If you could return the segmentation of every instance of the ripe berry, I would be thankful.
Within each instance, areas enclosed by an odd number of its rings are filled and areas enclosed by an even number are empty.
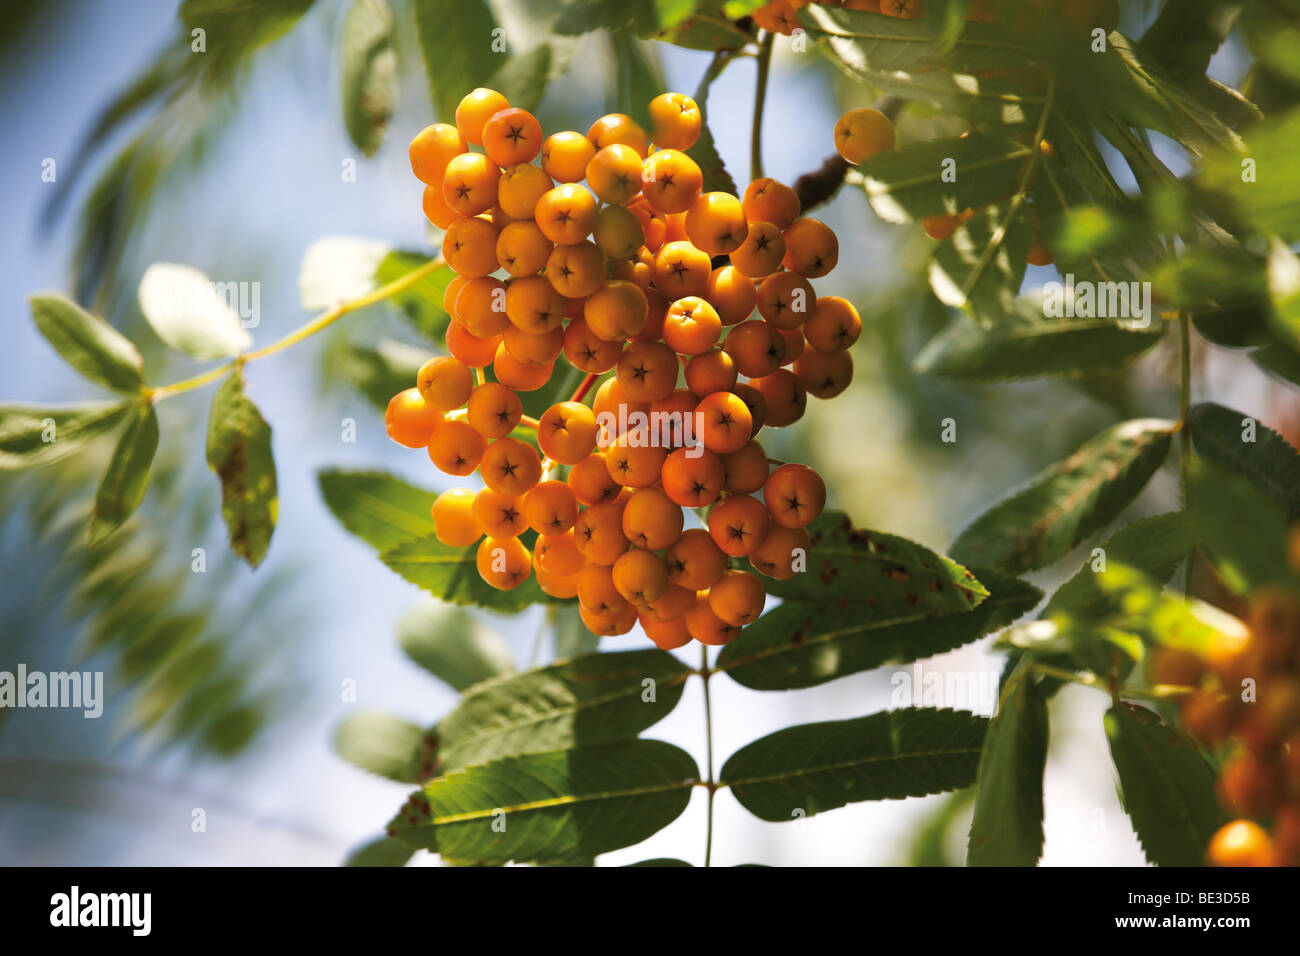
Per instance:
[[[517,537],[502,539],[486,537],[479,544],[476,554],[476,564],[480,577],[491,586],[499,590],[510,590],[525,582],[531,571],[531,554]]]
[[[509,223],[500,232],[496,240],[495,252],[498,264],[513,276],[520,277],[534,274],[543,270],[555,244],[544,235],[534,221],[528,219]]]
[[[731,392],[715,392],[701,399],[696,410],[696,418],[700,432],[699,437],[706,449],[719,455],[725,455],[737,451],[749,441],[752,429],[752,419],[748,408],[740,398]]]
[[[546,277],[557,292],[569,299],[582,299],[595,292],[605,280],[605,256],[592,242],[584,240],[576,243],[557,245],[546,262]]]
[[[580,513],[575,523],[574,532],[576,545],[589,563],[600,565],[611,566],[630,544],[622,531],[622,509],[618,504],[611,502],[592,505]]]
[[[815,311],[817,298],[811,284],[798,272],[784,271],[769,276],[759,285],[757,293],[757,305],[760,315],[779,329],[788,330],[800,327]]]
[[[813,469],[801,464],[785,464],[776,469],[767,479],[763,488],[764,498],[773,520],[778,524],[788,528],[806,528],[825,508],[826,490],[823,480]]]
[[[519,499],[498,493],[489,488],[483,488],[476,493],[472,507],[472,514],[478,524],[489,537],[498,538],[516,537],[524,531],[527,526],[523,514],[522,503]]]
[[[542,143],[542,130],[536,118],[528,111],[518,108],[507,108],[494,113],[484,124],[482,130],[482,144],[488,157],[499,166],[506,167],[522,163],[530,163],[540,150]]]
[[[673,351],[685,355],[697,355],[710,349],[719,339],[722,327],[721,319],[716,311],[708,301],[698,296],[688,296],[674,301],[668,310],[663,324],[662,333],[665,342]]]
[[[579,402],[561,402],[550,407],[540,418],[537,428],[538,441],[543,452],[550,458],[563,464],[576,464],[586,458],[595,448],[597,429],[595,414],[590,407]]]
[[[813,313],[804,321],[803,332],[810,346],[824,352],[847,350],[856,342],[861,333],[862,321],[855,307],[847,300],[837,296],[823,296],[817,298]]]
[[[513,437],[505,437],[493,441],[482,454],[481,474],[485,484],[490,488],[503,494],[518,497],[533,488],[541,478],[541,465],[538,453],[532,445]]]
[[[655,551],[670,547],[681,537],[684,521],[682,510],[662,490],[652,487],[635,490],[629,497],[623,509],[622,530],[627,539],[640,548]]]
[[[635,335],[645,323],[648,308],[646,294],[633,283],[621,280],[611,280],[603,284],[588,297],[584,312],[587,326],[597,337],[610,341],[622,341]]]
[[[604,454],[599,452],[595,452],[571,468],[567,482],[579,501],[589,506],[613,501],[623,488],[610,477]]]
[[[1207,858],[1212,866],[1255,867],[1274,865],[1272,842],[1267,833],[1259,826],[1250,820],[1235,820],[1219,829],[1211,839],[1207,852]]]
[[[756,306],[757,292],[754,283],[734,266],[728,265],[711,271],[703,297],[710,302],[718,313],[724,326],[730,327],[739,324],[751,316]]]
[[[407,447],[416,448],[428,445],[435,427],[442,421],[442,414],[427,404],[417,388],[409,388],[398,393],[389,401],[385,415],[387,435],[393,440]]]
[[[686,212],[684,221],[685,235],[695,246],[711,256],[729,254],[741,248],[748,235],[748,223],[740,201],[734,196],[721,190],[700,194]]]
[[[767,532],[771,518],[763,503],[748,495],[734,495],[723,500],[711,510],[708,521],[709,532],[716,545],[727,554],[734,557],[748,556],[758,548]]]
[[[635,607],[645,608],[659,597],[668,586],[668,571],[664,559],[650,551],[634,548],[621,555],[612,566],[612,581],[619,594]]]
[[[763,278],[777,271],[785,254],[785,243],[780,230],[774,224],[760,221],[749,221],[745,241],[731,253],[731,264],[745,276],[753,278]]]
[[[452,157],[467,151],[466,142],[456,127],[446,123],[436,123],[425,128],[412,139],[409,148],[409,156],[413,172],[420,181],[431,186],[441,184],[446,166]]]
[[[509,108],[508,100],[499,92],[485,88],[477,88],[465,96],[458,105],[455,112],[456,125],[466,142],[481,146],[483,142],[483,127],[493,114]]]
[[[497,202],[498,184],[500,176],[500,168],[482,153],[464,153],[454,157],[448,162],[442,182],[443,197],[447,205],[461,216],[472,217],[488,210]]]
[[[742,198],[742,207],[749,221],[770,222],[782,231],[788,228],[798,217],[801,211],[801,205],[797,195],[791,188],[769,177],[753,181],[748,185]]]
[[[833,231],[817,219],[805,218],[796,221],[782,233],[786,244],[786,252],[782,261],[786,268],[809,278],[825,276],[834,268],[838,260],[838,241]]]
[[[642,156],[630,146],[616,143],[600,149],[590,160],[586,169],[586,178],[589,185],[598,198],[604,202],[620,206],[630,201],[642,191]]]
[[[846,351],[824,352],[814,349],[807,349],[794,364],[794,372],[803,383],[808,393],[822,399],[832,398],[842,393],[852,381],[853,365],[851,355]]]
[[[726,570],[718,581],[710,586],[708,599],[711,610],[721,619],[731,625],[742,626],[756,620],[761,614],[764,607],[766,594],[762,583],[752,574],[739,570]]]
[[[789,580],[799,570],[806,569],[808,553],[811,547],[810,537],[805,528],[788,528],[773,523],[760,546],[748,557],[753,568],[768,577],[778,580]]]
[[[555,575],[566,576],[578,574],[587,563],[578,548],[571,530],[555,534],[539,534],[534,551],[534,566]]]
[[[473,473],[483,457],[486,446],[486,440],[467,423],[461,420],[446,420],[439,423],[434,429],[428,444],[428,456],[438,468],[446,474],[463,477]]]
[[[680,240],[665,243],[655,255],[653,269],[653,280],[658,291],[671,300],[689,296],[704,296],[707,291],[712,268],[710,257],[688,241]]]
[[[778,368],[775,372],[758,378],[752,378],[749,384],[762,394],[766,409],[765,424],[774,427],[783,427],[792,424],[803,416],[806,409],[807,391],[801,379],[788,369]]]
[[[596,149],[586,137],[574,131],[566,131],[552,134],[544,140],[540,155],[541,166],[545,173],[557,182],[566,183],[575,183],[581,181],[586,175],[588,163],[596,153]]]
[[[457,409],[466,404],[474,387],[474,378],[470,368],[453,358],[435,357],[426,362],[417,373],[417,389],[428,406],[441,412]]]
[[[649,144],[647,135],[642,127],[625,114],[613,113],[604,116],[595,121],[588,130],[587,137],[598,150],[613,144],[622,144],[631,147],[643,158],[648,154]]]
[[[502,171],[498,183],[498,201],[503,211],[514,220],[532,220],[537,203],[554,185],[550,177],[538,167],[526,163],[512,166]]]
[[[733,360],[740,374],[755,379],[772,374],[780,368],[785,356],[785,342],[778,329],[768,322],[761,320],[750,320],[742,323],[731,329],[724,343],[724,349]]]
[[[691,591],[699,591],[709,588],[722,577],[727,567],[727,558],[708,533],[701,529],[691,529],[684,532],[677,541],[666,550],[665,555],[670,579],[674,584]]]
[[[688,96],[678,93],[664,93],[654,98],[649,105],[651,128],[651,139],[661,149],[688,150],[698,140],[702,127],[702,117],[698,105]]]
[[[895,144],[895,134],[892,122],[882,113],[872,108],[861,108],[851,110],[842,115],[835,126],[834,139],[837,152],[850,164],[859,164],[882,152],[892,149]]]
[[[597,215],[597,203],[591,194],[579,184],[562,184],[555,187],[542,196],[534,210],[534,216],[539,227],[547,237],[558,244],[569,245],[581,242],[590,234]]]
[[[462,277],[473,278],[486,276],[499,267],[496,252],[497,230],[493,224],[484,219],[471,217],[458,219],[448,228],[443,244],[443,255],[449,267]]]
[[[660,650],[670,650],[682,647],[692,639],[683,616],[666,621],[659,621],[650,613],[643,611],[638,614],[638,621],[649,638]]]
[[[698,508],[705,507],[717,500],[722,490],[724,479],[724,468],[721,458],[712,452],[698,447],[677,449],[667,456],[662,469],[661,480],[664,491],[674,502],[683,507]]]
[[[430,510],[435,526],[435,535],[441,543],[450,547],[466,547],[477,542],[483,535],[483,531],[473,513],[473,507],[476,496],[469,488],[454,488],[443,492],[435,500]]]
[[[453,357],[472,368],[483,368],[492,363],[501,340],[500,335],[483,338],[473,335],[458,321],[453,319],[448,326],[445,338],[448,350]]]
[[[766,452],[758,442],[750,439],[738,449],[723,456],[724,472],[724,489],[730,494],[752,494],[762,489],[769,476],[769,467]]]
[[[703,187],[703,174],[696,162],[684,153],[673,149],[662,149],[651,155],[644,162],[641,177],[641,190],[651,208],[663,214],[685,213],[700,195]]]

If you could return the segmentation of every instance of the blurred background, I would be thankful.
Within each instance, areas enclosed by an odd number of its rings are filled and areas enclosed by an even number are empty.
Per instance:
[[[202,459],[209,391],[181,395],[159,406],[163,433],[153,483],[141,511],[103,550],[80,546],[84,518],[109,449],[102,446],[35,473],[0,478],[0,670],[104,670],[108,704],[98,721],[69,710],[0,711],[0,862],[11,864],[339,864],[355,846],[380,833],[410,788],[367,775],[333,754],[331,735],[355,708],[380,708],[428,725],[452,707],[458,695],[410,663],[396,642],[398,620],[423,598],[337,523],[321,501],[315,474],[323,466],[388,469],[426,487],[447,487],[426,457],[390,443],[379,411],[349,383],[338,358],[346,344],[418,338],[383,305],[350,316],[326,333],[247,369],[247,390],[273,428],[281,517],[267,559],[255,573],[228,555],[216,481]],[[205,367],[168,356],[140,315],[134,291],[150,262],[186,263],[219,280],[261,283],[260,345],[303,323],[298,278],[303,253],[322,236],[352,236],[428,251],[429,235],[405,146],[434,117],[406,3],[396,3],[399,97],[385,140],[373,159],[359,155],[342,123],[338,46],[348,2],[318,0],[292,29],[203,92],[161,109],[147,92],[189,48],[173,0],[95,2],[10,3],[0,35],[0,149],[3,318],[0,401],[59,403],[99,398],[37,334],[24,298],[41,289],[70,292],[140,342],[150,382],[178,380]],[[817,289],[851,298],[865,317],[852,388],[833,402],[812,401],[806,419],[772,439],[769,454],[809,462],[826,476],[831,502],[864,526],[904,535],[941,551],[978,509],[1124,414],[1176,415],[1175,354],[1162,346],[1119,379],[963,388],[914,375],[909,362],[948,318],[923,279],[929,243],[918,229],[881,224],[859,190],[846,186],[819,214],[840,235],[840,265]],[[965,795],[858,805],[786,825],[757,822],[722,790],[717,805],[713,863],[865,865],[960,862],[970,815]],[[1143,857],[1118,802],[1100,723],[1107,695],[1070,686],[1053,701],[1044,864],[1141,864]],[[871,102],[820,58],[778,41],[762,141],[767,174],[790,183],[833,151],[831,128],[843,110]],[[779,695],[749,691],[721,677],[712,684],[716,765],[746,742],[793,723],[858,716],[891,706],[891,668]],[[617,103],[629,52],[598,31],[573,40],[568,71],[551,83],[537,112],[545,131],[585,127]],[[1257,415],[1295,440],[1300,417],[1252,366],[1223,351],[1198,356],[1197,393]],[[721,156],[741,186],[746,182],[755,63],[740,59],[712,86],[707,115]],[[705,827],[703,792],[683,816],[647,843],[600,857],[603,866],[662,856],[702,862]],[[665,45],[638,46],[637,61],[660,73],[665,89],[694,92],[710,56]],[[695,681],[679,707],[648,733],[703,756],[703,709]],[[480,616],[526,665],[542,619],[538,610],[515,617]],[[1002,663],[985,642],[920,664],[995,679]],[[959,131],[951,121],[910,108],[899,123],[900,141]],[[1177,506],[1176,482],[1160,474],[1133,509],[1138,515]],[[494,3],[516,43],[544,3]],[[111,98],[136,83],[141,107],[122,122],[100,123]],[[1213,61],[1214,76],[1237,83],[1243,59],[1231,41]],[[1122,31],[1137,33],[1151,9],[1126,3]],[[603,648],[646,646],[637,632],[603,641]],[[1029,269],[1027,287],[1057,278],[1051,267]],[[940,441],[942,419],[957,420],[957,442]],[[357,441],[344,442],[340,422],[357,421]],[[1186,161],[1167,149],[1161,156],[1177,172]],[[339,175],[346,161],[356,161],[355,182]],[[989,711],[993,702],[942,701]],[[55,182],[41,178],[53,158]]]

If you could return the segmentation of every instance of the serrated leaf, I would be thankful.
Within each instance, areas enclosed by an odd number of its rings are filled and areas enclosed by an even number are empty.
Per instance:
[[[142,313],[162,341],[170,347],[198,359],[214,359],[234,355],[249,348],[253,342],[241,319],[242,310],[248,309],[250,319],[255,319],[260,308],[260,292],[258,283],[214,282],[198,269],[185,265],[170,263],[154,263],[147,268],[140,281],[138,299]]]
[[[1300,386],[1300,353],[1281,344],[1273,343],[1256,350],[1251,355],[1251,359],[1263,370],[1296,386]]]
[[[1240,620],[1215,606],[1199,600],[1187,598],[1165,590],[1161,583],[1134,568],[1112,562],[1104,572],[1098,573],[1098,587],[1117,610],[1108,622],[1114,630],[1126,633],[1147,644],[1162,645],[1204,655],[1213,643],[1240,644],[1248,638],[1247,628]],[[1134,646],[1129,654],[1135,659],[1141,658],[1141,646]]]
[[[741,804],[758,818],[772,822],[790,821],[855,802],[919,796],[967,787],[973,783],[988,720],[966,712],[943,709],[903,708],[855,719],[800,725],[773,733],[741,748],[724,763],[719,778]]]
[[[209,466],[219,476],[222,492],[222,511],[232,549],[254,568],[260,563],[269,545],[278,514],[278,499],[275,466],[271,443],[271,430],[256,407],[244,394],[241,372],[235,371],[218,389],[212,401],[207,434],[206,455]]]
[[[99,544],[116,530],[137,508],[148,486],[150,470],[157,446],[159,436],[158,423],[153,404],[143,404],[124,429],[98,489],[88,531],[89,543],[93,546]]]
[[[489,81],[488,86],[504,94],[512,106],[530,110],[535,109],[545,92],[548,79],[552,69],[552,50],[549,44],[542,43],[522,52],[512,54],[504,60]]]
[[[1200,541],[1227,586],[1238,594],[1247,594],[1267,584],[1287,580],[1290,576],[1287,555],[1287,519],[1284,511],[1247,478],[1201,460],[1193,460],[1186,476],[1185,490],[1187,510]]]
[[[1161,723],[1153,712],[1122,703],[1107,711],[1104,721],[1112,758],[1119,776],[1124,805],[1149,861],[1163,866],[1195,866],[1203,864],[1208,842],[1226,819],[1215,798],[1214,773],[1191,742]]]
[[[485,86],[504,60],[504,55],[493,49],[497,24],[490,7],[484,0],[457,0],[453,4],[437,0],[415,0],[414,7],[418,38],[430,86],[431,99],[439,119],[445,122],[454,122],[455,109],[461,98],[476,87]]]
[[[1021,170],[1031,154],[1029,147],[1014,141],[992,136],[975,135],[964,138],[952,137],[910,143],[881,153],[860,164],[864,190],[873,209],[886,222],[905,223],[940,213],[957,213],[1002,200],[1017,190]]]
[[[39,331],[71,366],[89,380],[113,390],[126,393],[138,391],[143,386],[142,359],[134,344],[104,320],[86,311],[70,299],[58,294],[36,294],[29,298],[32,314]]]
[[[390,301],[404,313],[416,329],[432,341],[442,345],[450,318],[443,307],[445,290],[456,274],[448,267],[443,266],[391,297]],[[384,285],[428,263],[431,257],[421,253],[395,250],[384,257],[375,270],[374,278],[376,285]]]
[[[1005,685],[997,712],[988,729],[980,757],[973,819],[969,837],[967,863],[972,866],[1034,866],[1043,849],[1043,781],[1049,738],[1046,700],[1034,682],[1032,672],[1022,664]]]
[[[1285,438],[1253,417],[1211,402],[1205,402],[1192,407],[1186,418],[1197,453],[1210,461],[1244,475],[1264,490],[1292,521],[1300,518],[1300,454]]]
[[[723,649],[715,666],[743,685],[758,690],[781,690],[814,686],[846,675],[878,667],[901,664],[954,649],[1008,625],[1034,607],[1042,598],[1041,590],[992,569],[979,569],[981,583],[993,592],[972,610],[924,615],[879,615],[863,605],[789,600],[759,618]]]
[[[1168,454],[1174,423],[1153,418],[1125,421],[1102,432],[1066,459],[1043,470],[1020,491],[993,506],[962,532],[949,551],[955,559],[967,564],[992,564],[1017,574],[1058,561],[1091,534],[1107,525],[1134,499]]]
[[[422,747],[425,743],[426,731],[417,725],[389,714],[372,711],[360,711],[348,716],[337,728],[334,738],[334,750],[343,758],[361,769],[399,782],[412,783],[418,781]]]
[[[1050,319],[1039,316],[1037,321],[1009,321],[987,328],[959,316],[949,328],[930,341],[914,361],[915,371],[962,382],[979,383],[1032,379],[1058,375],[1077,375],[1120,368],[1155,346],[1163,336],[1163,324],[1156,321],[1146,330],[1117,325],[1114,320],[1101,318]]]
[[[396,53],[393,43],[393,14],[386,0],[354,0],[344,20],[341,59],[343,116],[348,133],[353,143],[367,156],[373,156],[381,143],[392,113],[397,92]]]
[[[430,534],[394,545],[381,553],[381,560],[390,568],[409,581],[442,600],[461,605],[474,605],[505,613],[517,612],[534,605],[559,601],[541,591],[533,575],[511,591],[499,590],[486,583],[478,573],[476,562],[477,545],[460,548],[449,547]]]
[[[397,632],[399,644],[410,659],[459,692],[479,683],[514,671],[514,658],[508,646],[496,635],[465,610],[428,600],[414,606],[399,619]]]
[[[937,298],[950,307],[966,309],[982,325],[988,327],[1003,321],[1016,310],[1016,300],[1025,275],[1026,259],[1034,235],[1028,212],[1023,204],[1009,220],[1010,203],[989,204],[978,210],[970,220],[959,226],[948,240],[936,246],[928,268],[929,283]]]
[[[452,863],[563,862],[637,844],[675,820],[688,804],[691,790],[699,779],[698,768],[689,754],[667,743],[650,740],[630,740],[612,744],[507,758],[434,779],[389,823],[391,833],[411,846],[433,850]]]
[[[325,503],[346,529],[382,552],[404,542],[431,534],[435,530],[430,510],[436,496],[434,492],[419,488],[388,473],[376,471],[359,471],[333,468],[320,470],[317,480]]]
[[[699,139],[686,152],[699,166],[703,175],[703,190],[708,191],[725,191],[737,196],[739,192],[718,151],[708,121],[708,96],[713,83],[729,61],[720,54],[716,54],[696,89],[694,98],[701,112],[701,127]]]
[[[74,453],[92,439],[110,430],[137,403],[123,402],[59,406],[0,405],[0,472],[36,467],[51,463]]]
[[[349,867],[400,867],[405,865],[413,855],[414,851],[400,841],[388,836],[381,836],[367,842],[351,852],[343,864]]]
[[[692,670],[668,652],[653,649],[589,655],[556,665],[494,679],[470,688],[457,706],[438,723],[437,773],[445,773],[504,757],[589,746],[633,737],[660,720],[676,706]]]

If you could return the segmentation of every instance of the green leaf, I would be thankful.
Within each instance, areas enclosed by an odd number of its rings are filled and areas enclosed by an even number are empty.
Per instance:
[[[421,752],[426,740],[426,731],[417,725],[385,713],[370,711],[360,711],[348,716],[337,728],[334,739],[334,748],[341,757],[363,770],[400,782],[411,783],[418,781],[421,761]]]
[[[504,60],[504,54],[493,51],[497,23],[486,0],[457,0],[453,4],[441,0],[415,0],[414,5],[418,38],[430,84],[431,97],[438,119],[454,123],[455,108],[462,98],[476,87],[485,86]]]
[[[1182,0],[1182,2],[1164,4],[1155,20],[1147,29],[1139,45],[1176,78],[1185,82],[1204,75],[1212,57],[1230,33],[1242,3],[1222,0]]]
[[[404,313],[416,329],[434,342],[443,345],[445,333],[450,319],[443,306],[445,290],[456,274],[449,268],[444,266],[421,279],[413,285],[391,297],[390,301]],[[430,257],[421,253],[396,250],[391,252],[381,261],[374,274],[375,284],[382,286],[430,262]]]
[[[236,371],[220,386],[213,398],[209,420],[206,449],[207,463],[219,476],[222,492],[222,510],[232,549],[255,568],[264,557],[274,530],[278,512],[277,482],[271,442],[271,430],[256,407],[244,394],[241,372]]]
[[[1046,699],[1040,692],[1028,667],[1021,665],[1004,687],[997,715],[990,724],[980,757],[974,812],[969,838],[967,864],[974,866],[1034,866],[1043,849],[1043,780],[1049,737]]]
[[[1253,417],[1214,403],[1208,402],[1191,407],[1187,419],[1196,452],[1208,460],[1245,476],[1265,491],[1272,500],[1283,509],[1289,521],[1300,519],[1300,454],[1281,435]]]
[[[1100,318],[1048,319],[1039,315],[1036,321],[1004,322],[987,329],[961,317],[926,345],[913,364],[917,372],[962,382],[981,383],[1039,378],[1056,375],[1077,375],[1120,368],[1156,345],[1163,336],[1163,325],[1155,321],[1146,329],[1119,326],[1111,319]]]
[[[577,602],[567,604],[551,605],[546,608],[548,625],[553,636],[553,652],[555,660],[565,660],[593,653],[599,648],[600,637],[591,632],[582,619]]]
[[[317,473],[320,490],[326,505],[347,530],[382,552],[404,542],[431,534],[434,528],[430,510],[436,495],[385,472],[329,468]]]
[[[1286,514],[1257,485],[1242,476],[1200,460],[1193,460],[1186,477],[1187,509],[1201,542],[1227,586],[1237,593],[1246,594],[1269,583],[1285,581],[1289,578]]]
[[[378,409],[384,410],[393,396],[398,392],[410,387],[415,382],[418,371],[430,356],[428,350],[391,339],[384,338],[379,340],[373,347],[346,342],[341,353],[330,355],[327,368],[330,376],[341,375]]]
[[[88,531],[90,545],[97,545],[110,535],[135,511],[143,497],[148,485],[151,466],[156,451],[159,434],[157,418],[152,403],[141,406],[124,430],[99,486]]]
[[[1104,721],[1113,760],[1118,773],[1124,804],[1149,861],[1164,866],[1195,866],[1203,864],[1206,847],[1214,834],[1226,819],[1215,798],[1214,773],[1191,742],[1161,723],[1154,713],[1122,703],[1107,711]]]
[[[155,262],[147,268],[139,284],[138,299],[142,313],[162,341],[170,347],[198,359],[213,359],[234,355],[250,347],[253,341],[240,319],[245,311],[249,320],[260,318],[260,287],[258,283],[212,282],[203,272],[186,265]]]
[[[991,326],[1001,322],[1016,311],[1017,296],[1024,279],[1027,257],[1033,237],[1032,223],[1023,204],[1009,220],[1010,206],[1006,203],[988,205],[976,211],[974,217],[957,228],[949,240],[936,245],[928,270],[929,283],[937,299],[954,308],[967,309],[981,325]]]
[[[1021,170],[1031,153],[1028,146],[995,136],[973,135],[965,138],[951,137],[910,143],[881,153],[865,161],[859,166],[868,200],[879,217],[887,222],[906,223],[941,213],[957,213],[1002,200],[1017,190]]]
[[[723,0],[699,0],[692,15],[673,27],[655,34],[652,38],[684,48],[713,52],[721,50],[739,50],[754,39],[752,34],[743,30],[723,12]]]
[[[1161,583],[1131,567],[1111,562],[1105,571],[1098,574],[1098,587],[1117,610],[1107,623],[1111,629],[1130,635],[1146,644],[1159,645],[1190,651],[1203,656],[1211,645],[1217,642],[1240,645],[1249,637],[1245,625],[1235,617],[1208,603],[1164,590]],[[1141,647],[1134,647],[1129,653],[1135,660],[1142,655]]]
[[[1251,358],[1260,368],[1294,385],[1300,386],[1300,353],[1276,342],[1252,352]]]
[[[494,679],[469,689],[459,704],[437,725],[439,774],[510,756],[589,746],[633,737],[666,716],[677,704],[692,670],[668,652],[652,649],[588,655],[560,664]]]
[[[563,862],[582,856],[591,856],[639,843],[676,819],[688,804],[692,787],[699,781],[698,768],[689,754],[665,742],[633,739],[613,744],[507,758],[432,780],[390,823],[390,832],[411,846],[435,850],[450,863]]]
[[[1224,194],[1234,202],[1239,213],[1262,234],[1274,233],[1289,242],[1300,238],[1300,156],[1295,149],[1295,143],[1300,140],[1300,109],[1294,109],[1252,126],[1246,133],[1247,143],[1242,151],[1226,151],[1206,161],[1199,174],[1200,182],[1208,188]],[[1246,177],[1248,159],[1255,176]]]
[[[343,865],[351,867],[403,867],[412,857],[414,850],[390,836],[380,836],[362,845],[350,853]]]
[[[137,403],[123,402],[108,404],[102,403],[52,407],[17,405],[0,405],[0,472],[36,467],[51,463],[74,453],[92,439],[110,430]]]
[[[113,390],[128,393],[138,391],[143,385],[142,358],[133,344],[104,320],[91,314],[66,297],[56,294],[37,294],[29,298],[34,320],[40,332],[69,364],[88,379]]]
[[[532,575],[523,583],[510,591],[499,590],[484,582],[478,572],[476,562],[477,545],[460,548],[448,547],[431,534],[395,545],[381,553],[381,561],[407,580],[441,599],[455,604],[480,606],[505,613],[517,612],[536,604],[553,603],[559,600],[543,593]]]
[[[699,139],[686,152],[699,166],[703,175],[703,191],[725,191],[737,196],[739,192],[718,151],[708,123],[707,101],[711,87],[729,60],[719,54],[715,57],[695,91],[694,98],[701,111],[701,127]]]
[[[410,659],[458,691],[463,691],[479,682],[510,673],[514,670],[514,658],[508,646],[467,611],[430,600],[413,606],[400,619],[397,632],[399,644]]]
[[[745,808],[761,819],[775,822],[788,821],[864,800],[898,799],[963,788],[974,783],[980,751],[988,721],[967,712],[942,709],[902,708],[855,719],[802,725],[778,731],[741,748],[726,761],[718,778]]]
[[[691,863],[675,858],[653,858],[631,864],[626,864],[627,867],[692,867]]]
[[[1275,239],[1272,244],[1267,267],[1269,291],[1273,307],[1274,329],[1293,347],[1300,347],[1300,258],[1284,244]]]
[[[373,156],[381,143],[394,107],[397,92],[396,53],[393,43],[393,14],[386,0],[354,0],[344,20],[341,57],[342,77],[342,102],[345,125],[352,142],[367,156]]]
[[[502,93],[513,107],[534,110],[545,92],[548,79],[551,73],[553,56],[551,47],[547,44],[539,44],[526,51],[512,54],[504,60],[488,82],[488,87]]]
[[[1137,495],[1168,454],[1174,423],[1162,420],[1140,419],[1123,422],[1100,433],[1068,458],[1043,470],[1022,490],[992,507],[962,532],[951,548],[952,557],[967,564],[994,564],[1016,574],[1048,565],[1069,553],[1089,535],[1108,525]]]

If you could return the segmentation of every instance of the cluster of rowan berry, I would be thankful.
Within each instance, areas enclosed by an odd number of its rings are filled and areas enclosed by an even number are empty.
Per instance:
[[[747,557],[754,572],[784,580],[803,568],[810,542],[806,527],[825,507],[825,485],[810,467],[771,461],[755,437],[763,426],[789,426],[804,414],[808,394],[830,399],[848,387],[854,369],[848,350],[862,331],[859,313],[843,298],[816,295],[809,280],[826,275],[838,261],[838,239],[821,221],[803,217],[796,192],[766,177],[750,184],[742,197],[704,189],[704,173],[686,152],[701,134],[701,110],[688,96],[668,92],[650,102],[651,132],[621,113],[600,117],[586,134],[562,131],[545,137],[536,119],[493,90],[477,89],[459,103],[455,124],[437,123],[418,133],[409,148],[414,173],[423,182],[426,217],[446,230],[442,256],[457,274],[446,289],[448,357],[433,358],[419,372],[417,385],[394,396],[386,417],[390,436],[408,447],[426,447],[434,464],[450,475],[482,474],[483,490],[453,489],[440,495],[432,507],[438,539],[452,547],[477,546],[477,568],[484,581],[500,590],[518,587],[535,571],[540,589],[557,598],[577,597],[586,626],[599,635],[624,634],[638,622],[659,647],[727,643],[763,611],[766,590],[758,576],[732,565]],[[525,416],[518,393],[543,387],[561,356],[588,376],[573,396],[534,419]],[[708,509],[698,528],[686,528],[687,509]],[[539,535],[531,553],[520,536],[530,529]]]
[[[1180,717],[1187,731],[1205,745],[1229,751],[1218,772],[1217,787],[1220,803],[1239,818],[1219,829],[1206,852],[1211,864],[1241,866],[1300,865],[1300,594],[1283,587],[1270,587],[1251,595],[1246,616],[1247,632],[1238,638],[1220,638],[1202,655],[1163,647],[1152,659],[1152,682],[1196,689],[1180,702]],[[1300,529],[1295,534],[1293,562],[1300,572]],[[1254,819],[1271,820],[1270,830],[1259,825]]]

